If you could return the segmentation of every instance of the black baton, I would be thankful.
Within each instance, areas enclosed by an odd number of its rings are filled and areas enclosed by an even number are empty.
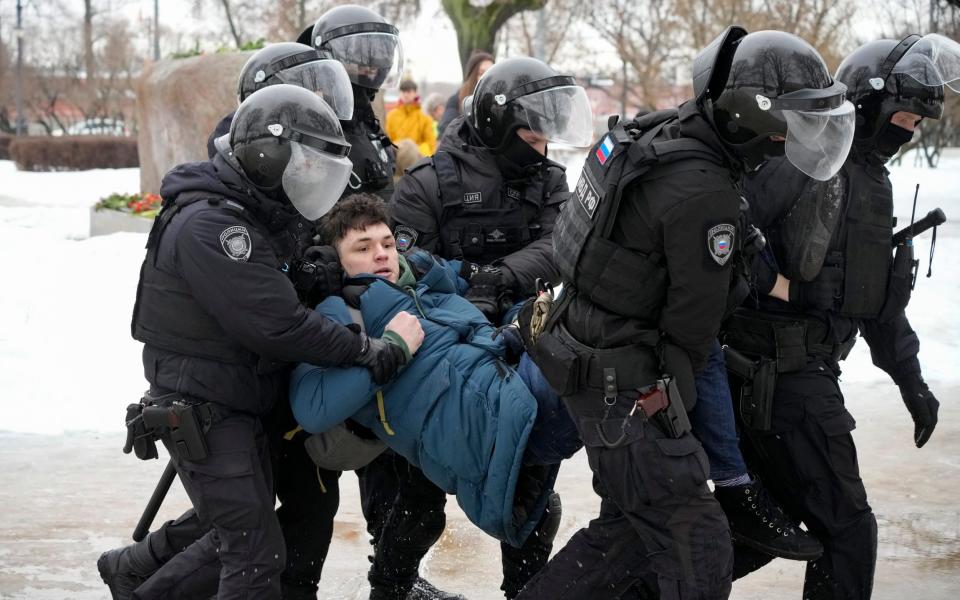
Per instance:
[[[176,476],[176,470],[172,458],[168,463],[156,486],[150,499],[147,504],[133,533],[132,539],[136,542],[141,542],[146,536],[172,483]]]
[[[941,225],[946,221],[946,217],[942,209],[938,208],[931,211],[922,219],[902,229],[894,234],[892,240],[892,246],[895,247],[900,244],[919,235],[929,229]]]

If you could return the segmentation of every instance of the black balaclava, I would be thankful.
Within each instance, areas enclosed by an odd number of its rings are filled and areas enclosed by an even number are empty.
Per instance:
[[[545,157],[521,138],[514,132],[511,139],[501,151],[496,155],[498,164],[508,179],[522,176],[545,161]]]
[[[887,122],[876,137],[874,145],[874,158],[883,164],[889,161],[900,149],[905,144],[912,140],[914,132],[901,127],[890,122]]]

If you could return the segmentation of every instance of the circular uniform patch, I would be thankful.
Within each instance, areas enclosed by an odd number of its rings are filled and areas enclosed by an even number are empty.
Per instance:
[[[722,266],[728,261],[733,251],[735,228],[733,224],[719,224],[709,229],[707,233],[707,246],[710,255],[716,263]]]
[[[247,229],[242,226],[233,226],[224,230],[219,237],[222,246],[227,256],[239,262],[246,262],[251,254],[252,248],[252,243]]]

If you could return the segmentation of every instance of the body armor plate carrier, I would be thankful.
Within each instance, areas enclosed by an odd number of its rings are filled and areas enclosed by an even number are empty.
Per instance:
[[[687,138],[653,141],[661,129],[676,118],[678,112],[673,109],[651,113],[615,126],[590,151],[572,198],[562,209],[553,235],[555,260],[566,285],[571,285],[592,302],[604,309],[623,316],[649,320],[657,314],[665,299],[668,277],[662,254],[655,252],[647,255],[625,248],[610,240],[624,192],[656,167],[683,160],[689,165],[696,160],[696,168],[726,172],[722,158],[699,140]]]

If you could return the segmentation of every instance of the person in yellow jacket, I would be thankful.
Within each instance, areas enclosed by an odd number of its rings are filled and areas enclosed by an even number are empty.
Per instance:
[[[416,83],[411,80],[403,80],[400,85],[400,94],[398,106],[388,112],[386,119],[386,134],[395,144],[404,139],[410,139],[415,143],[423,156],[432,156],[436,149],[436,132],[435,125],[431,117],[424,113],[421,109]]]

